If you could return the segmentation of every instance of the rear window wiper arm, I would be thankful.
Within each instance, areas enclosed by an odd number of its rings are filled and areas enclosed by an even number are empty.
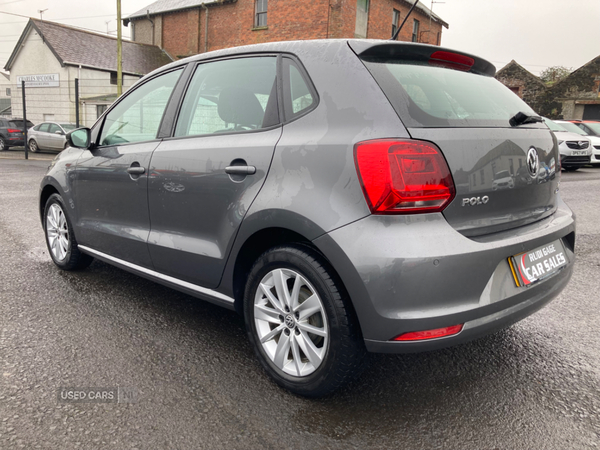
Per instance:
[[[535,115],[529,115],[525,113],[521,112],[517,112],[514,116],[509,119],[509,124],[513,127],[525,124],[535,123],[539,123],[543,122],[542,117]]]

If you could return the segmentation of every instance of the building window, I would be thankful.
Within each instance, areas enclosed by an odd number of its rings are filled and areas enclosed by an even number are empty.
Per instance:
[[[6,88],[6,96],[11,96],[11,88]]]
[[[256,0],[255,13],[255,27],[267,27],[267,0]]]
[[[485,174],[484,169],[481,169],[480,172],[480,177],[481,185],[484,185],[485,183]]]
[[[400,14],[399,10],[393,9],[392,22],[392,35],[393,37],[395,33],[399,26]]]
[[[418,38],[419,34],[419,21],[415,19],[413,22],[413,29],[412,38],[412,42],[419,42]]]
[[[110,84],[117,85],[117,72],[110,72]]]
[[[441,45],[441,32],[437,32],[437,39],[436,41],[438,46]]]
[[[108,105],[96,105],[96,109],[97,117],[98,119],[106,110]]]
[[[369,14],[370,0],[357,0],[356,16],[355,31],[355,38],[367,38],[368,20]]]
[[[514,174],[514,165],[513,160],[511,157],[509,160],[509,172],[512,177]]]

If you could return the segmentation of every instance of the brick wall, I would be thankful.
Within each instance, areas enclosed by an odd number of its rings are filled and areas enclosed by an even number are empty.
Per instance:
[[[399,26],[402,23],[409,11],[412,4],[399,0],[380,0],[376,1],[371,1],[371,10],[369,16],[368,34],[367,37],[371,39],[390,39],[392,30],[392,17],[393,9],[399,10],[400,14]],[[438,34],[439,32],[441,41],[442,24],[431,19],[431,30],[429,29],[430,23],[429,16],[422,13],[419,9],[415,8],[402,29],[398,37],[398,41],[412,41],[413,23],[415,19],[419,21],[419,37],[418,42],[438,45]]]
[[[190,56],[199,53],[199,38],[200,12],[198,8],[172,13],[162,15],[162,46],[172,57],[179,58]]]
[[[254,27],[255,0],[238,0],[234,3],[227,3],[208,7],[208,42],[205,48],[205,16],[207,12],[199,7],[183,11],[154,16],[155,24],[162,16],[162,21],[155,34],[155,43],[163,48],[172,56],[178,58],[213,50],[249,44],[287,40],[321,39],[330,38],[355,38],[357,0],[268,0],[267,26],[259,29]],[[367,38],[382,39],[389,39],[391,35],[393,8],[401,11],[400,24],[408,12],[412,3],[402,0],[371,0],[367,33]],[[416,8],[402,30],[399,40],[410,41],[412,36],[413,18],[420,21],[419,42],[438,44],[438,36],[443,26],[434,20],[429,31],[429,18]],[[150,23],[145,19],[135,20],[136,32],[136,40],[144,38],[143,42],[147,42],[147,33],[142,32]]]

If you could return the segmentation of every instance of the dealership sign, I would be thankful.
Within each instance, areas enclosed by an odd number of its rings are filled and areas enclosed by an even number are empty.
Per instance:
[[[59,74],[41,74],[39,75],[26,75],[17,77],[17,82],[20,87],[24,80],[26,87],[59,87]]]

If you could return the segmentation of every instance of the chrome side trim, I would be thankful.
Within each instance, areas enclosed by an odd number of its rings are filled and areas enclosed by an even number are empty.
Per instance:
[[[229,303],[233,304],[235,299],[211,289],[206,288],[187,282],[178,279],[122,260],[98,251],[82,245],[78,245],[78,248],[85,253],[92,255],[131,269],[157,279],[198,293],[204,295]]]

